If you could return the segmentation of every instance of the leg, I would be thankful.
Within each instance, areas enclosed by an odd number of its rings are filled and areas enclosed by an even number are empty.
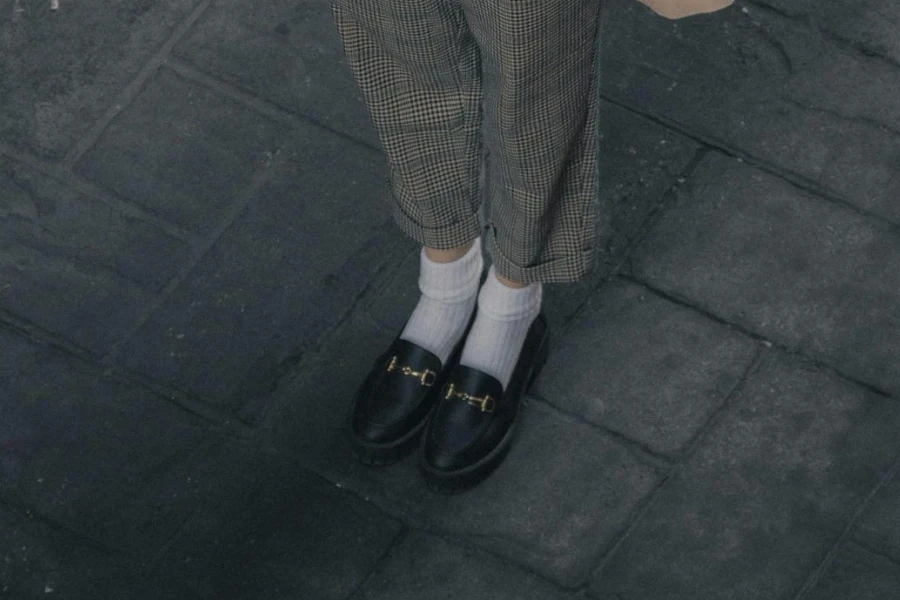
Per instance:
[[[595,0],[462,0],[469,25],[480,46],[484,77],[484,136],[489,156],[486,175],[487,195],[490,206],[490,224],[486,241],[499,275],[516,282],[571,282],[582,278],[594,260],[598,201],[598,165],[596,46],[601,1]]]
[[[461,9],[451,0],[333,0],[333,14],[348,62],[356,78],[390,165],[390,188],[388,198],[394,220],[406,234],[431,250],[447,250],[466,246],[482,232],[478,217],[481,198],[479,186],[482,146],[480,133],[482,96],[479,51],[467,28]]]
[[[394,220],[405,233],[422,244],[419,286],[423,295],[400,336],[428,350],[445,362],[462,336],[474,307],[482,265],[480,243],[477,251],[471,249],[481,230],[478,214],[481,198],[478,182],[482,147],[480,139],[481,101],[480,58],[476,44],[469,33],[460,7],[449,0],[333,0],[333,12],[346,55],[361,90],[390,164],[390,204]]]
[[[390,193],[386,195],[395,221],[401,230],[424,246],[420,254],[420,300],[400,335],[392,343],[385,355],[393,358],[383,366],[377,366],[364,381],[354,399],[351,421],[352,444],[358,456],[371,465],[393,461],[414,445],[442,387],[442,380],[461,349],[461,340],[473,314],[482,270],[479,174],[481,163],[480,120],[481,89],[479,55],[459,6],[452,0],[332,0],[334,17],[348,62],[357,80],[390,165]]]
[[[420,460],[421,474],[432,484],[452,491],[475,484],[497,466],[511,443],[511,435],[522,396],[544,362],[548,345],[546,320],[539,316],[543,282],[577,281],[585,272],[593,257],[594,231],[593,215],[597,198],[595,46],[600,0],[462,0],[471,29],[481,48],[485,81],[485,136],[490,158],[486,180],[492,213],[488,241],[494,264],[479,294],[477,318],[467,338],[458,367],[449,378],[448,391],[426,428]],[[507,283],[528,283],[519,288]]]
[[[478,316],[464,347],[461,363],[492,375],[506,388],[531,324],[540,312],[542,282],[576,281],[584,275],[594,258],[595,221],[598,197],[596,109],[597,105],[596,42],[600,14],[598,0],[462,0],[472,31],[481,46],[485,77],[485,137],[490,157],[487,181],[491,206],[491,224],[487,238],[494,265],[478,299]]]

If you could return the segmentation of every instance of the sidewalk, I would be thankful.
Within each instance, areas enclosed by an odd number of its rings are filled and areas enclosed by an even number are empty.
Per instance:
[[[354,461],[342,429],[349,399],[375,357],[394,336],[417,301],[418,247],[396,229],[382,200],[389,170],[340,47],[327,0],[76,1],[9,0],[0,4],[0,598],[410,600],[449,598],[537,600],[900,600],[900,4],[887,0],[822,3],[811,0],[740,0],[724,12],[671,22],[631,0],[608,0],[603,28],[602,203],[608,242],[594,271],[582,282],[544,288],[552,339],[550,359],[526,401],[517,443],[494,476],[464,495],[433,495],[418,477],[413,457],[381,470]]]

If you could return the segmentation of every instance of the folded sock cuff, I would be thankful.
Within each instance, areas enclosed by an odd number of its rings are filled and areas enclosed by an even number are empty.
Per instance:
[[[444,263],[433,261],[427,257],[424,246],[420,252],[420,274],[418,283],[420,291],[429,298],[446,302],[456,302],[469,298],[477,292],[483,267],[483,263],[481,238],[477,237],[474,241],[471,248],[460,258],[455,261]]]
[[[539,312],[541,307],[543,287],[541,283],[530,283],[521,288],[511,288],[501,283],[497,277],[495,266],[491,265],[487,278],[479,293],[478,310],[493,319],[500,321],[510,321],[522,318],[526,316],[536,316]]]

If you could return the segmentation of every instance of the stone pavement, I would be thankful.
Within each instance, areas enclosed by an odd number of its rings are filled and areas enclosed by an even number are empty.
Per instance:
[[[501,468],[477,489],[451,498],[427,492],[411,459],[381,470],[355,463],[342,429],[349,398],[373,360],[402,325],[417,299],[418,248],[394,227],[383,202],[388,168],[339,45],[327,0],[62,0],[56,12],[47,0],[1,0],[0,94],[0,599],[290,598],[306,599],[885,600],[900,599],[900,4],[891,0],[742,0],[720,13],[671,23],[630,0],[607,1],[602,35],[603,249],[594,272],[577,284],[547,286],[545,306],[554,335],[550,360],[527,400],[517,443]]]

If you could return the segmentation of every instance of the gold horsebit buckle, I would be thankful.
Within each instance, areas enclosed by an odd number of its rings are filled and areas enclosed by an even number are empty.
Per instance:
[[[436,377],[436,373],[428,369],[421,371],[416,371],[408,366],[402,366],[401,371],[404,375],[411,376],[418,378],[423,386],[429,387],[433,386]],[[398,367],[397,357],[395,354],[392,358],[386,369],[388,373],[392,371]],[[431,380],[427,379],[430,374]]]
[[[445,399],[449,399],[454,395],[459,398],[464,400],[471,405],[479,407],[483,412],[493,412],[496,406],[496,402],[494,398],[486,393],[484,397],[473,396],[467,393],[459,391],[455,391],[453,383],[449,384]]]
[[[479,407],[484,412],[493,412],[496,406],[496,402],[494,398],[487,394],[483,397],[473,396],[467,393],[455,390],[454,384],[449,384],[445,399],[449,399],[454,396],[464,400],[471,405]],[[408,366],[399,367],[404,375],[416,377],[420,380],[421,384],[427,387],[433,386],[436,377],[436,373],[428,369],[421,371],[416,371]],[[398,368],[398,362],[396,354],[391,359],[386,369],[388,373]],[[431,375],[431,380],[427,379]]]

